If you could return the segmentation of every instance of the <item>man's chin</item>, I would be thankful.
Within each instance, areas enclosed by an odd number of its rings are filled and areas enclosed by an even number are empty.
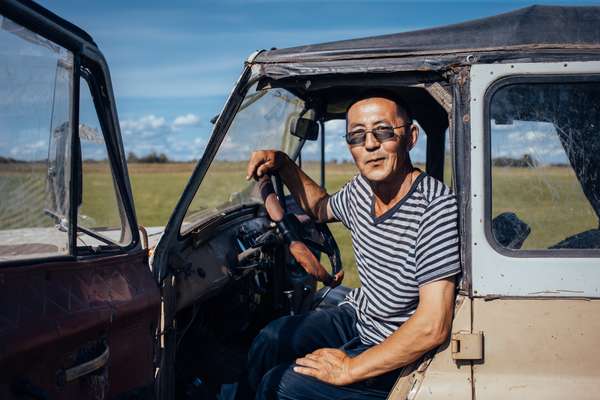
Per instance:
[[[371,182],[384,182],[388,180],[390,176],[389,172],[388,171],[384,171],[377,169],[373,170],[369,170],[361,172],[363,176],[364,177]]]

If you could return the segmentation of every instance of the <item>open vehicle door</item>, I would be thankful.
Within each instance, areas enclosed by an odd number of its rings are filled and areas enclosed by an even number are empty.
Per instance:
[[[0,399],[106,399],[127,394],[153,392],[155,332],[159,314],[159,290],[148,267],[148,256],[140,241],[117,120],[109,74],[105,60],[90,35],[30,1],[5,1],[0,4],[0,92],[2,99],[0,110],[0,311]]]

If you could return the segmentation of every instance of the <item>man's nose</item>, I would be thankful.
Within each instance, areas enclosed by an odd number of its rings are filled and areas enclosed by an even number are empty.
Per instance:
[[[365,143],[365,148],[367,151],[371,151],[376,150],[380,147],[380,143],[374,136],[372,131],[368,131],[366,134]]]

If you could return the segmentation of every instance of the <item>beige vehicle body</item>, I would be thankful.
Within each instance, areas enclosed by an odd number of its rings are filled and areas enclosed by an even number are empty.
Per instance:
[[[496,80],[511,76],[522,76],[596,74],[600,66],[599,62],[573,62],[569,63],[532,63],[472,66],[470,70],[471,172],[471,240],[464,244],[470,248],[471,282],[463,282],[456,306],[451,338],[435,355],[408,369],[406,376],[400,378],[389,399],[504,399],[509,398],[544,399],[597,399],[600,388],[600,366],[597,361],[599,356],[600,301],[598,297],[600,257],[581,257],[581,253],[518,257],[502,256],[488,241],[485,231],[485,180],[484,174],[486,159],[484,130],[485,117],[482,99]]]

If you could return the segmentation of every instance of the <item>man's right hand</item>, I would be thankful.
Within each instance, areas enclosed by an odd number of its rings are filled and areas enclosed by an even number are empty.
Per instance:
[[[246,180],[253,178],[257,180],[262,176],[271,172],[277,172],[284,164],[288,158],[286,154],[280,151],[274,150],[259,150],[252,153],[248,164]]]
[[[328,201],[329,196],[326,191],[322,188],[307,175],[290,159],[286,153],[276,150],[260,150],[252,152],[248,163],[246,179],[248,180],[252,179],[258,180],[263,176],[267,174],[277,172],[286,186],[294,197],[298,205],[311,217],[319,222],[326,222],[330,221],[334,218],[329,206]]]

